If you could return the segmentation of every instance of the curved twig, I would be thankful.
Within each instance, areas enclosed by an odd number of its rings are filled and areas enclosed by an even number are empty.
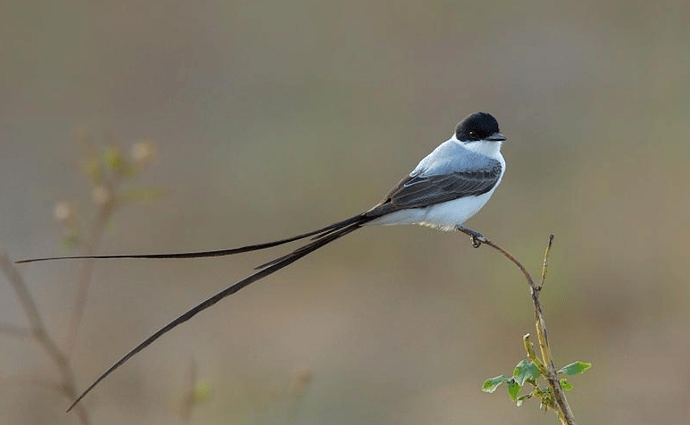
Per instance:
[[[464,228],[460,227],[457,230],[470,236],[474,247],[478,247],[485,244],[495,249],[501,253],[518,267],[525,277],[530,288],[530,293],[533,304],[535,313],[535,323],[542,360],[547,372],[545,376],[554,394],[554,398],[557,407],[556,412],[562,424],[572,425],[576,424],[571,410],[566,398],[564,391],[561,386],[548,341],[547,332],[543,310],[540,302],[539,295],[547,275],[547,268],[550,251],[554,238],[554,234],[550,234],[542,265],[541,278],[538,287],[535,283],[530,273],[518,259],[502,247],[488,239]]]

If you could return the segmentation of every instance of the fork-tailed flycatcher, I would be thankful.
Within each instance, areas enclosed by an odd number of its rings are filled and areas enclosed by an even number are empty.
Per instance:
[[[16,261],[23,263],[60,259],[169,258],[192,258],[222,256],[263,249],[310,237],[312,241],[290,253],[257,267],[257,272],[214,295],[181,315],[139,344],[98,377],[70,406],[69,411],[98,384],[121,365],[166,333],[221,300],[254,282],[275,272],[333,241],[365,226],[376,225],[417,224],[445,231],[461,230],[471,235],[476,246],[477,238],[481,239],[481,234],[462,227],[463,223],[483,207],[499,185],[505,170],[505,161],[500,152],[501,144],[507,138],[500,132],[496,119],[488,113],[478,112],[467,117],[458,124],[454,135],[423,159],[412,172],[397,184],[379,204],[367,211],[347,219],[313,231],[281,240],[231,249],[184,253],[54,257]]]

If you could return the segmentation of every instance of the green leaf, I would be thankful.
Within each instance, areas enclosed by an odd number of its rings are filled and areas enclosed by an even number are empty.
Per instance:
[[[519,386],[523,386],[526,380],[533,380],[537,379],[541,375],[536,365],[530,361],[526,360],[522,360],[521,362],[517,364],[513,372],[514,377]]]
[[[493,393],[497,388],[499,386],[503,383],[509,381],[510,379],[505,377],[502,375],[496,377],[488,379],[484,382],[482,389],[482,391],[490,393]]]
[[[512,400],[513,401],[515,402],[521,387],[514,379],[511,379],[508,384],[508,394]]]
[[[567,392],[572,391],[573,387],[572,384],[569,383],[566,378],[561,378],[560,380],[560,384],[563,390]]]
[[[583,361],[578,361],[565,366],[558,371],[558,373],[563,373],[567,375],[573,375],[580,374],[588,370],[592,365],[592,363],[582,362]]]

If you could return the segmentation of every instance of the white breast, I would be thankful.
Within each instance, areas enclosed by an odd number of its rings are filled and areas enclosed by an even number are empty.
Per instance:
[[[483,154],[499,161],[501,165],[501,174],[497,183],[490,191],[478,196],[470,196],[421,208],[417,208],[397,211],[378,218],[368,223],[370,225],[383,225],[414,224],[426,226],[445,231],[452,231],[479,211],[488,201],[502,180],[506,165],[503,157],[500,153],[500,142],[498,143],[486,143],[470,146],[474,144],[465,144],[464,148]]]

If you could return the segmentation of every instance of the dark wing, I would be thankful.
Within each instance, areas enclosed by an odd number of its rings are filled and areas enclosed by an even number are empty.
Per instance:
[[[454,172],[438,175],[427,175],[421,174],[410,176],[402,180],[387,196],[381,205],[389,205],[397,209],[420,208],[469,196],[477,196],[489,192],[498,182],[501,175],[501,164],[496,160],[491,167],[482,169]]]

